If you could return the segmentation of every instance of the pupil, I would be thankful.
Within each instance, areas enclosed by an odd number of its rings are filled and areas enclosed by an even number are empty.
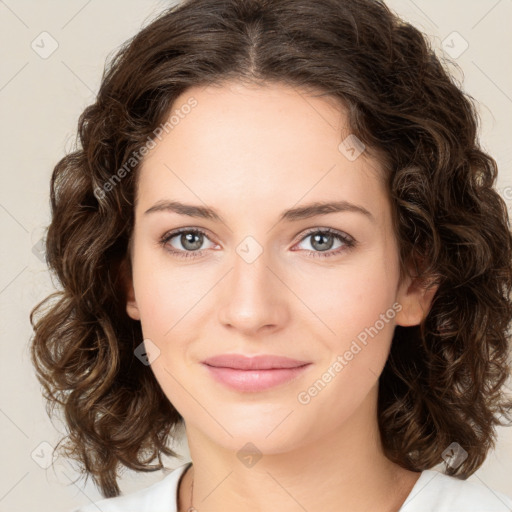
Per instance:
[[[314,234],[313,239],[312,245],[315,249],[322,250],[327,250],[331,248],[332,246],[332,238],[330,235],[326,234],[319,233],[315,235]],[[330,239],[331,243],[325,243],[325,238]]]
[[[181,236],[182,240],[181,240],[183,247],[187,248],[191,250],[197,249],[201,247],[202,243],[201,235],[200,234],[192,233],[188,233]],[[194,237],[198,237],[197,238],[196,242],[193,242]]]

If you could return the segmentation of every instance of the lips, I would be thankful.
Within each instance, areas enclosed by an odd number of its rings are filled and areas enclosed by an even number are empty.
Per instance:
[[[225,354],[206,359],[203,363],[209,374],[214,380],[237,392],[253,392],[264,391],[289,382],[295,379],[309,367],[312,363],[280,356],[264,355],[249,357],[236,354]]]
[[[264,355],[259,355],[250,357],[239,354],[224,354],[209,358],[203,361],[203,364],[215,367],[229,368],[243,370],[265,370],[291,368],[295,368],[309,364],[308,362],[289,358],[284,356]]]

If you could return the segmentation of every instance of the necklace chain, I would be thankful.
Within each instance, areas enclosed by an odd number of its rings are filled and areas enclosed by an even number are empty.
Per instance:
[[[190,506],[187,510],[187,512],[197,512],[195,508],[193,506],[193,488],[194,480],[192,475],[191,491],[190,496]],[[193,466],[192,467],[193,469]]]

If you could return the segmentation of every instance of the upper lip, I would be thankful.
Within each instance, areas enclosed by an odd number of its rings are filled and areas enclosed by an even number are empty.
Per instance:
[[[250,357],[239,354],[224,354],[211,357],[203,361],[204,364],[211,366],[247,370],[260,370],[284,368],[293,368],[303,366],[310,363],[309,362],[293,359],[287,357],[271,355],[258,355]]]

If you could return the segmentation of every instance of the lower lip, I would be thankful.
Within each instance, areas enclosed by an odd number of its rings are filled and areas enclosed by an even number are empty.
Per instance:
[[[243,392],[252,392],[263,391],[285,383],[292,380],[301,374],[304,370],[310,366],[310,363],[299,367],[262,370],[242,370],[220,367],[215,367],[204,364],[214,379],[233,389]]]

